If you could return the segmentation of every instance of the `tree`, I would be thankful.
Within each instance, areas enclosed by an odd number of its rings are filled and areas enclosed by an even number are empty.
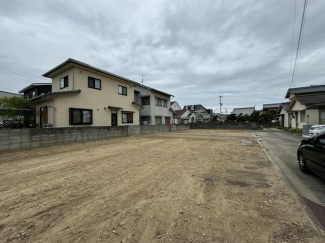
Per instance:
[[[265,113],[261,115],[261,121],[264,122],[272,122],[272,120],[274,120],[277,116],[277,111],[273,109],[271,110],[269,110],[265,112]]]
[[[4,120],[12,120],[17,121],[22,124],[23,119],[23,115],[25,110],[30,108],[30,101],[21,97],[3,97],[5,98],[0,98],[0,117]]]
[[[226,116],[226,121],[228,122],[232,122],[236,121],[236,114],[230,114]]]
[[[260,112],[258,111],[254,111],[250,116],[250,122],[259,122],[260,116]]]

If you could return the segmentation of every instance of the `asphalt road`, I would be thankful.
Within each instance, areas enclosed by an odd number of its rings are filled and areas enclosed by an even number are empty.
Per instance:
[[[306,175],[300,171],[297,162],[296,152],[300,142],[302,138],[295,134],[292,134],[282,130],[276,130],[271,129],[269,130],[262,130],[254,133],[259,136],[263,140],[259,142],[261,142],[263,146],[268,152],[271,157],[275,160],[290,182],[300,195],[310,199],[314,201],[319,200],[319,202],[325,205],[325,181],[313,174]],[[314,194],[316,200],[313,200],[312,196],[307,195]]]

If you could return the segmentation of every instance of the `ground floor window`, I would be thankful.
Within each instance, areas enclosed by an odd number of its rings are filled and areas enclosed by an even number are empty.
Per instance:
[[[162,121],[162,117],[155,117],[155,125],[162,125],[163,124]]]
[[[122,123],[133,123],[133,113],[122,113]]]
[[[305,123],[306,121],[306,112],[304,111],[300,111],[300,121],[301,123]]]
[[[141,124],[144,125],[151,124],[151,120],[150,116],[141,116],[140,119]]]
[[[70,125],[80,125],[84,124],[87,125],[92,124],[93,118],[92,110],[88,109],[70,108],[69,111]]]

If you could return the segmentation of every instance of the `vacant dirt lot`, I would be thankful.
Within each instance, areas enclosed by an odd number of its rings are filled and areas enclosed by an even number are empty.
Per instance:
[[[202,135],[211,135],[222,136],[226,136],[233,137],[231,136],[237,137],[235,136],[242,137],[254,137],[252,132],[248,130],[229,130],[217,129],[219,130],[213,129],[188,129],[190,130],[186,130],[178,132],[179,133]]]
[[[314,227],[295,197],[285,186],[278,173],[266,158],[257,143],[252,139],[254,146],[243,146],[240,138],[231,138],[211,136],[194,136],[168,133],[79,144],[57,146],[2,154],[0,165],[0,242],[323,242],[323,239]]]

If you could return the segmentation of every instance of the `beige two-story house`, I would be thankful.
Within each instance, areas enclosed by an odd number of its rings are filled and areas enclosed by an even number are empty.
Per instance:
[[[133,81],[89,65],[73,59],[69,59],[47,72],[43,76],[52,79],[52,92],[39,95],[31,99],[36,107],[37,113],[37,121],[41,127],[48,125],[55,127],[95,126],[110,126],[139,125],[139,112],[140,106],[134,102],[134,88],[139,84]]]

